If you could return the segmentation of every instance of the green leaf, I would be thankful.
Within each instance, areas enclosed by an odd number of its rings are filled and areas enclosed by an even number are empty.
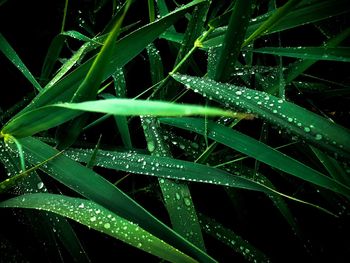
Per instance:
[[[291,11],[280,19],[279,22],[273,25],[267,30],[262,34],[265,35],[282,31],[301,26],[322,20],[324,20],[330,17],[345,13],[350,11],[350,7],[348,4],[348,0],[320,0],[316,1],[309,2],[305,1],[296,7]],[[217,46],[223,43],[224,39],[224,35],[226,31],[226,27],[222,28],[218,28],[203,44],[203,47],[206,48]],[[250,22],[247,32],[247,36],[251,35],[255,31],[271,16],[272,12],[266,13],[258,17],[253,18]]]
[[[75,65],[90,51],[94,49],[95,49],[101,45],[100,43],[92,42],[88,42],[84,43],[72,56],[72,57],[67,60],[61,67],[54,77],[45,85],[44,89],[48,89],[52,86],[58,81]],[[47,65],[46,70],[49,66],[51,65]],[[46,74],[48,73],[43,73]]]
[[[153,43],[152,43],[147,46],[147,52],[149,59],[150,71],[152,83],[153,85],[161,81],[164,77],[164,72],[162,60],[160,53]],[[161,95],[160,98],[163,98]]]
[[[318,60],[307,59],[303,59],[301,60],[296,62],[288,66],[287,70],[284,72],[286,85],[292,81],[305,71],[314,64]],[[329,40],[324,44],[325,47],[332,48],[336,47],[350,36],[350,27],[349,27],[344,30],[340,32],[340,33]],[[279,84],[274,83],[277,81],[270,81],[272,82],[268,82],[268,86],[267,91],[272,94],[278,90]]]
[[[35,78],[32,74],[19,57],[16,52],[11,46],[2,34],[0,32],[0,50],[9,60],[12,64],[16,66],[27,79],[39,92],[42,91],[42,88]]]
[[[239,132],[213,122],[208,122],[208,137],[218,142],[234,149],[282,171],[304,180],[341,194],[350,197],[350,188],[336,181],[292,158],[266,145],[261,142]],[[204,135],[204,124],[203,120],[190,118],[183,118],[179,119],[161,119],[161,122],[184,129],[197,132],[198,133]]]
[[[57,257],[60,252],[56,243],[57,242],[56,235],[67,250],[77,262],[90,262],[90,261],[83,247],[72,228],[64,217],[46,214],[43,213],[36,216],[28,212],[29,213],[25,213],[27,220],[40,240],[47,243],[47,249],[51,250]],[[0,182],[0,192],[7,190],[9,186],[17,185],[13,192],[17,195],[32,193],[47,192],[47,189],[36,172],[34,170],[40,166],[35,166],[31,168],[27,169],[25,173],[21,173],[18,163],[14,160],[18,158],[15,153],[5,150],[5,146],[2,142],[0,145],[0,160],[6,168],[7,174],[12,177],[5,180],[5,185]],[[50,160],[50,158],[42,162],[42,165]]]
[[[220,116],[235,117],[246,116],[243,114],[236,113],[217,108],[200,106],[188,104],[181,104],[159,101],[124,99],[107,99],[109,100],[90,101],[78,103],[66,103],[53,105],[53,107],[60,107],[68,109],[84,111],[108,113],[110,114],[127,116],[138,115],[167,116],[176,116],[197,115]]]
[[[114,47],[113,51],[106,64],[106,67],[103,76],[103,81],[109,77],[115,72],[116,68],[121,68],[141,52],[147,45],[153,41],[162,33],[176,21],[192,8],[197,5],[206,1],[204,0],[196,0],[179,8],[153,23],[144,26],[134,31],[118,41]],[[58,102],[69,102],[90,68],[95,57],[93,57],[53,86],[49,89],[45,90],[34,99],[31,104],[26,107],[20,114],[33,109]]]
[[[129,127],[128,124],[128,120],[126,116],[119,116],[115,115],[113,116],[117,126],[119,132],[123,143],[126,149],[132,149],[132,144]],[[106,99],[113,99],[116,97],[110,94],[101,94],[102,97]],[[101,118],[103,118],[111,115],[109,114],[106,115]],[[116,87],[115,87],[116,89],[118,88]]]
[[[216,261],[172,230],[154,217],[124,193],[98,174],[84,166],[79,164],[66,156],[62,155],[40,168],[52,177],[83,196],[93,201],[121,217],[131,221],[138,225],[142,228],[180,250],[201,262],[216,262]],[[34,138],[28,137],[20,140],[27,157],[28,162],[34,165],[41,162],[58,153],[57,150]],[[95,160],[98,164],[101,151],[99,151]],[[91,154],[84,157],[90,159]],[[111,155],[109,158],[112,161]]]
[[[197,216],[196,210],[193,203],[189,187],[186,183],[175,180],[160,178],[158,180],[163,196],[164,201],[174,230],[194,244],[205,251],[205,246]],[[159,123],[156,118],[147,117],[141,118],[141,122],[144,132],[148,148],[152,156],[157,156],[172,157],[169,148],[165,143],[161,135],[161,131],[159,125]]]
[[[119,170],[132,173],[140,174],[144,174],[148,176],[153,176],[160,177],[164,179],[169,179],[218,185],[244,189],[262,192],[266,194],[279,195],[292,200],[305,204],[310,205],[325,212],[334,216],[332,213],[318,206],[281,193],[259,182],[254,180],[248,176],[243,175],[238,171],[234,171],[234,175],[222,170],[204,165],[199,164],[166,157],[145,155],[132,152],[126,152],[106,151],[100,150],[96,158],[96,165],[101,167]],[[92,154],[92,150],[87,149],[75,149],[73,150],[68,150],[64,153],[84,163],[88,162],[88,156]]]
[[[9,134],[17,138],[29,136],[41,131],[54,127],[80,115],[81,111],[96,112],[116,115],[129,116],[135,115],[170,116],[199,115],[238,117],[244,117],[248,115],[244,114],[241,114],[223,110],[218,108],[212,108],[186,104],[179,104],[157,101],[138,100],[128,99],[107,99],[109,100],[90,101],[78,103],[65,103],[47,106],[42,107],[25,113],[13,119],[4,126],[2,130],[2,136]]]
[[[264,47],[266,48],[261,48],[253,50],[253,52],[267,54],[297,58],[305,59],[320,60],[325,60],[345,62],[350,62],[350,48],[346,47],[339,47],[335,48],[327,47],[285,47],[287,48],[281,47]]]
[[[102,48],[94,59],[92,64],[84,79],[72,97],[71,102],[79,102],[84,101],[91,100],[95,98],[98,92],[100,85],[103,80],[103,76],[105,72],[106,66],[111,55],[112,55],[115,42],[120,32],[120,29],[124,18],[132,1],[128,0],[124,6],[119,18],[104,42]],[[72,145],[79,135],[85,124],[87,120],[87,115],[79,116],[78,119],[70,121],[67,125],[62,126],[58,129],[56,133],[56,137],[58,142],[58,148],[64,149]]]
[[[304,140],[320,148],[332,153],[336,156],[350,158],[350,134],[349,130],[295,104],[281,99],[267,93],[242,87],[227,84],[219,83],[209,79],[203,78],[193,77],[177,74],[172,75],[176,80],[216,101],[225,105],[255,114],[261,118],[283,129],[292,134],[297,135],[300,140]]]
[[[220,49],[220,55],[216,65],[216,69],[215,73],[214,80],[219,81],[227,81],[231,78],[231,74],[233,71],[244,39],[248,25],[249,20],[252,12],[253,0],[236,0],[229,22],[228,28],[224,38],[223,45]]]
[[[290,0],[285,4],[279,8],[264,22],[246,39],[242,45],[245,46],[247,45],[254,40],[262,35],[276,24],[298,4],[303,0]]]
[[[171,262],[198,262],[143,229],[136,224],[121,217],[100,205],[88,200],[52,194],[30,194],[20,196],[1,202],[0,207],[5,208],[27,208],[48,211],[71,219],[81,224],[113,237],[137,248]]]
[[[98,89],[100,84],[103,80],[103,76],[106,70],[106,65],[108,60],[112,55],[115,43],[116,40],[119,34],[122,23],[128,9],[131,3],[130,1],[126,1],[121,17],[117,21],[104,43],[100,51],[94,59],[92,64],[86,76],[83,81],[78,88],[71,100],[71,102],[79,102],[93,99],[96,97]]]
[[[327,155],[323,152],[315,147],[311,147],[311,149],[332,177],[333,179],[338,181],[350,187],[350,179],[347,173],[341,165],[334,159]]]
[[[216,239],[233,249],[237,253],[241,254],[247,262],[270,262],[267,256],[237,234],[232,230],[225,227],[221,224],[214,220],[200,213],[200,222],[204,231],[211,236]]]

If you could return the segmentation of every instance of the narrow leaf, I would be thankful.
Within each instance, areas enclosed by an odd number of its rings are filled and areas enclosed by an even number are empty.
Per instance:
[[[271,166],[304,180],[341,194],[350,197],[350,188],[315,170],[286,155],[266,145],[261,142],[239,132],[213,122],[208,122],[208,137],[218,142],[254,158]],[[204,133],[204,121],[199,119],[182,118],[180,119],[161,119],[161,122],[169,124],[173,126],[196,132],[203,135]]]
[[[49,194],[31,194],[20,196],[1,202],[0,207],[5,208],[27,208],[48,211],[71,219],[81,224],[113,237],[137,248],[171,262],[198,262],[143,229],[136,224],[125,219],[110,211],[102,206],[90,201],[78,198],[73,198],[61,195]]]
[[[241,46],[245,36],[252,10],[252,6],[253,0],[236,0],[229,22],[228,28],[226,32],[222,47],[220,49],[220,56],[216,66],[215,77],[213,78],[217,81],[228,81],[230,78],[235,66],[238,55],[241,49]]]
[[[16,52],[11,46],[2,34],[0,32],[0,50],[9,60],[12,64],[16,66],[32,85],[40,92],[43,89],[32,74],[19,57]]]
[[[297,58],[304,59],[321,60],[325,60],[345,62],[350,62],[350,48],[346,47],[339,47],[335,48],[327,47],[289,47],[285,48],[281,47],[264,47],[266,48],[261,48],[253,50],[253,52],[267,54]]]
[[[219,102],[238,109],[254,114],[267,121],[284,129],[288,132],[298,136],[299,138],[328,151],[332,153],[336,156],[341,156],[346,158],[350,158],[350,134],[349,130],[295,104],[281,99],[264,92],[227,84],[220,83],[204,78],[192,77],[178,74],[174,74],[173,77],[180,82],[193,89]]]
[[[201,262],[216,262],[216,261],[172,230],[154,217],[123,192],[105,179],[93,171],[79,164],[66,156],[61,155],[46,165],[40,168],[52,177],[83,196],[91,200],[120,216],[137,224],[142,228]],[[59,152],[57,150],[34,138],[29,137],[20,140],[27,157],[28,162],[35,165]],[[98,162],[100,151],[99,151],[96,158],[96,162]],[[85,157],[89,158],[91,154]]]

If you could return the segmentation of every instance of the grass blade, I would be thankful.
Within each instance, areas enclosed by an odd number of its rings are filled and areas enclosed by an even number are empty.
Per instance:
[[[27,79],[36,89],[38,92],[42,91],[42,88],[35,78],[32,74],[19,57],[16,52],[11,46],[2,34],[0,32],[0,49],[3,54],[8,58],[10,62],[16,66]]]
[[[214,80],[219,81],[227,81],[231,78],[231,74],[235,67],[236,61],[241,50],[241,46],[243,42],[245,36],[249,21],[252,11],[252,6],[253,0],[237,0],[232,11],[227,30],[224,38],[223,45],[220,49],[220,56],[217,62]]]
[[[79,223],[127,243],[132,246],[171,262],[198,262],[186,255],[143,229],[136,224],[129,221],[108,210],[102,206],[90,201],[78,198],[74,198],[61,195],[47,194],[29,194],[9,199],[0,203],[0,207],[5,208],[27,208],[52,212],[71,219]]]
[[[346,47],[339,47],[335,48],[327,47],[289,47],[285,48],[281,47],[264,47],[266,48],[261,48],[253,50],[253,52],[267,54],[297,58],[303,59],[318,60],[326,60],[344,62],[350,62],[350,48]]]
[[[128,121],[126,117],[127,116],[115,115],[113,116],[117,126],[119,132],[123,143],[126,149],[132,149],[132,144],[129,127],[128,125]],[[115,99],[115,96],[114,96],[110,94],[103,94],[100,96],[106,99]],[[103,117],[111,116],[108,114]]]
[[[200,222],[204,231],[211,236],[233,249],[237,253],[241,254],[247,262],[270,262],[267,256],[249,243],[230,229],[226,228],[221,224],[214,220],[200,213]]]
[[[220,83],[204,78],[192,77],[178,74],[174,74],[173,77],[180,82],[193,89],[219,102],[231,107],[240,109],[256,115],[265,120],[286,130],[290,133],[297,135],[301,139],[306,141],[339,157],[350,158],[350,134],[349,130],[295,104],[281,99],[264,92],[259,91],[227,84]]]
[[[113,169],[139,174],[144,174],[148,176],[156,176],[165,179],[170,179],[184,181],[203,183],[218,185],[257,191],[267,194],[278,195],[316,208],[333,216],[336,216],[327,210],[318,206],[281,193],[247,176],[240,174],[239,171],[234,171],[234,176],[231,174],[222,170],[204,165],[194,163],[161,156],[154,157],[149,155],[137,154],[133,152],[126,153],[124,152],[106,151],[100,150],[96,159],[96,165],[101,167]],[[64,153],[84,163],[88,162],[88,157],[91,153],[91,150],[83,150],[75,149],[73,150],[68,150]]]
[[[46,242],[48,245],[47,249],[53,251],[53,254],[57,257],[60,252],[58,248],[54,245],[57,241],[56,236],[58,236],[58,240],[60,240],[67,250],[76,261],[81,262],[90,262],[90,261],[83,247],[71,226],[66,219],[58,215],[57,216],[46,214],[40,214],[36,216],[30,213],[25,213],[27,219],[32,226],[34,231],[38,236],[42,242]],[[11,177],[5,180],[5,184],[1,183],[0,186],[0,192],[3,192],[9,189],[9,187],[16,186],[13,192],[17,195],[20,195],[32,193],[43,193],[47,192],[47,189],[36,172],[34,170],[40,166],[40,165],[27,169],[25,173],[21,173],[17,162],[15,162],[16,156],[11,152],[5,150],[5,146],[1,143],[0,148],[0,160],[6,168],[7,172]],[[51,160],[46,160],[42,162],[42,164],[46,163]]]
[[[209,122],[208,127],[208,137],[218,142],[234,149],[282,171],[290,174],[301,179],[331,190],[334,192],[350,197],[350,188],[301,163],[294,159],[281,153],[274,149],[248,136],[213,122]],[[183,118],[179,119],[161,119],[161,122],[184,129],[196,132],[203,135],[204,133],[204,122],[199,119],[190,119]]]
[[[59,57],[60,53],[67,38],[68,37],[82,41],[86,42],[77,52],[80,53],[84,53],[80,49],[86,49],[90,46],[93,46],[93,48],[97,48],[101,44],[96,40],[100,40],[100,38],[104,38],[105,36],[100,37],[94,40],[76,31],[67,31],[59,34],[52,40],[49,47],[42,67],[40,79],[45,85],[48,81],[55,64]],[[71,59],[74,57],[78,57],[78,55],[74,54]]]
[[[197,5],[206,1],[204,0],[195,0],[186,5],[183,6],[154,22],[138,29],[118,41],[110,58],[106,66],[103,78],[104,80],[111,76],[115,71],[116,68],[122,67],[136,56],[150,43],[154,40],[177,20],[192,8]],[[58,102],[69,102],[77,89],[80,83],[87,73],[95,57],[93,57],[70,74],[54,85],[49,89],[45,90],[34,99],[26,108],[22,110],[20,114],[42,106]],[[123,53],[118,51],[123,50]]]
[[[324,20],[330,17],[339,15],[350,11],[349,5],[347,0],[321,0],[319,1],[314,1],[309,4],[305,1],[296,7],[287,14],[280,19],[279,22],[273,25],[268,30],[263,33],[263,35],[279,32],[301,26],[319,21]],[[223,43],[224,39],[224,35],[226,31],[225,27],[221,28],[218,28],[215,33],[208,37],[208,40],[204,41],[203,46],[205,48],[213,47],[218,46]],[[248,36],[258,29],[271,15],[271,13],[266,13],[258,17],[253,18],[250,23],[247,32]]]
[[[124,18],[131,3],[131,1],[127,1],[119,18],[111,31],[104,42],[102,47],[99,53],[98,53],[84,79],[72,97],[71,102],[78,102],[90,100],[94,99],[96,96],[101,83],[103,81],[103,77],[108,59],[109,59],[112,54],[115,42],[120,32],[120,29]],[[57,130],[56,137],[58,141],[58,147],[62,149],[66,148],[73,144],[79,135],[85,124],[87,120],[87,114],[82,116],[78,117],[80,119],[71,121],[66,125],[62,126]]]
[[[96,112],[115,115],[128,116],[150,115],[155,116],[173,116],[196,115],[221,116],[236,117],[250,117],[246,114],[241,114],[216,108],[212,108],[186,104],[177,104],[159,101],[136,100],[130,99],[107,99],[109,100],[90,101],[78,103],[65,103],[42,107],[22,114],[8,122],[3,128],[0,137],[5,137],[10,135],[18,138],[32,135],[38,132],[54,127],[82,114],[81,111]]]
[[[177,234],[150,214],[133,200],[112,184],[99,175],[69,158],[61,155],[51,162],[40,168],[52,177],[78,193],[104,207],[114,213],[137,224],[142,228],[192,257],[201,262],[216,262],[215,260]],[[54,155],[59,151],[34,138],[28,137],[20,140],[29,162],[34,165],[41,162],[49,157]],[[96,164],[98,164],[101,151],[98,151],[96,159]],[[110,155],[109,157],[110,161],[113,161]],[[85,157],[90,158],[91,154]]]
[[[205,247],[201,231],[196,212],[188,185],[184,182],[180,182],[169,179],[159,178],[158,180],[169,216],[174,230],[204,251],[205,251]],[[157,156],[172,157],[169,149],[163,140],[159,128],[159,122],[154,118],[148,117],[146,118],[142,118],[141,121],[149,151],[150,151],[152,156]]]
[[[289,0],[286,4],[279,8],[263,23],[244,41],[243,46],[247,45],[254,40],[262,35],[272,27],[278,22],[287,14],[298,4],[302,1],[300,0]]]
[[[320,150],[314,147],[311,147],[311,149],[331,176],[335,180],[344,184],[345,185],[350,186],[350,179],[348,175],[342,166],[334,159],[330,157],[324,153]]]

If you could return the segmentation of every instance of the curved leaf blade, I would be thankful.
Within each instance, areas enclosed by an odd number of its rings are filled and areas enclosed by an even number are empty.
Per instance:
[[[100,205],[88,200],[78,198],[74,198],[61,195],[37,193],[39,194],[28,194],[9,199],[0,203],[0,207],[5,208],[25,208],[48,211],[71,219],[81,224],[113,237],[137,248],[171,262],[198,262],[143,229],[136,224],[125,219],[112,212]]]
[[[350,188],[317,171],[282,153],[270,147],[265,144],[239,132],[213,122],[209,120],[208,125],[208,137],[218,142],[234,149],[280,170],[304,180],[341,194],[350,197]],[[161,119],[161,123],[166,123],[173,126],[196,132],[203,135],[205,133],[203,120],[190,118],[183,118],[179,119]]]
[[[190,88],[198,91],[199,93],[204,94],[210,98],[228,106],[252,113],[267,121],[284,129],[289,133],[296,135],[302,140],[304,140],[320,148],[332,153],[336,156],[341,156],[345,158],[350,158],[350,131],[347,129],[320,116],[297,105],[264,92],[227,84],[219,83],[209,79],[176,74],[171,75],[178,81]]]
[[[201,262],[216,262],[214,259],[179,235],[153,216],[127,195],[105,179],[90,169],[65,156],[61,155],[50,162],[45,166],[40,168],[53,178],[85,197],[101,205],[112,212],[120,216],[137,224],[142,228],[175,247],[188,255]],[[33,165],[41,162],[58,153],[56,149],[38,140],[31,137],[27,137],[19,140],[22,145],[26,155],[27,161]],[[96,164],[98,161],[99,151],[96,158]],[[85,156],[90,160],[91,153],[89,156]]]

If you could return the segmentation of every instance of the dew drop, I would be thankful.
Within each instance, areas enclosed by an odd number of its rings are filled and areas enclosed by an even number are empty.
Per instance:
[[[184,202],[186,206],[190,206],[191,204],[191,200],[190,199],[186,197],[185,199],[184,197]]]
[[[316,134],[315,139],[317,140],[321,140],[322,139],[322,135],[320,134]]]

